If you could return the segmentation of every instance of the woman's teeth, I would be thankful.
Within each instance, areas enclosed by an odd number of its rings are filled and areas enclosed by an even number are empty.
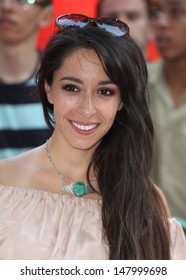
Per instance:
[[[81,130],[87,131],[90,130],[94,129],[97,125],[96,124],[92,125],[81,125],[73,121],[72,120],[72,124],[77,128]]]

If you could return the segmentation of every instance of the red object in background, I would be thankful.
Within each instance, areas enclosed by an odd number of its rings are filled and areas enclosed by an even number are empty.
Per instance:
[[[39,35],[38,42],[38,46],[41,50],[42,49],[44,48],[51,34],[52,34],[55,18],[60,15],[68,13],[78,13],[87,15],[91,17],[95,17],[96,15],[96,5],[98,0],[65,0],[53,0],[53,5],[55,10],[55,14],[54,19],[52,23],[49,27],[42,30],[41,31]],[[148,45],[146,54],[148,62],[149,61],[153,61],[158,59],[160,57],[155,44],[154,41],[150,41]]]
[[[74,13],[78,13],[87,15],[91,17],[95,17],[96,13],[96,5],[98,0],[53,0],[53,5],[55,10],[55,14],[54,19],[58,16],[63,14]],[[38,42],[38,47],[42,49],[43,49],[51,34],[53,30],[54,20],[51,25],[49,27],[42,30],[41,31],[39,35]]]
[[[156,44],[154,40],[151,40],[148,44],[146,52],[146,55],[147,61],[157,61],[160,57],[159,53],[157,49]]]

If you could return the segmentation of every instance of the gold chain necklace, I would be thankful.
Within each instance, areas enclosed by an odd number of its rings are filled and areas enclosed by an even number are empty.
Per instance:
[[[59,177],[61,184],[61,190],[65,192],[67,192],[79,197],[85,195],[89,194],[94,193],[97,185],[97,181],[96,177],[92,178],[91,180],[93,184],[94,188],[87,182],[78,181],[74,182],[63,175],[60,172],[52,158],[49,152],[48,147],[48,141],[50,140],[47,140],[45,144],[45,148],[46,154],[55,171],[56,171]],[[67,184],[64,184],[64,182],[67,182]]]

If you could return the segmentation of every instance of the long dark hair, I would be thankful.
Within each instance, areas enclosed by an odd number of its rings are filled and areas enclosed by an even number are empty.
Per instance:
[[[53,105],[48,102],[44,86],[45,79],[51,85],[53,78],[53,73],[62,65],[64,60],[75,50],[79,48],[90,48],[95,50],[109,78],[119,87],[123,104],[123,108],[117,112],[116,118],[113,125],[108,133],[106,134],[94,153],[87,172],[87,180],[89,180],[89,172],[92,166],[96,171],[99,186],[103,201],[102,208],[102,221],[105,239],[108,244],[110,251],[109,259],[170,259],[170,242],[168,220],[166,211],[161,197],[151,180],[149,175],[151,170],[153,149],[153,124],[149,113],[146,87],[147,83],[147,74],[145,61],[140,50],[132,40],[127,36],[122,38],[114,36],[107,32],[99,28],[90,26],[82,29],[74,30],[71,29],[64,32],[53,35],[44,52],[37,78],[39,93],[41,99],[46,120],[51,129],[56,124],[53,115]]]

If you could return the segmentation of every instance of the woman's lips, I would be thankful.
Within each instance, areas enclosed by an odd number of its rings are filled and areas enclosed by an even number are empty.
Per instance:
[[[99,124],[95,123],[80,122],[70,121],[71,124],[76,131],[82,134],[86,134],[86,135],[91,133],[97,128]]]

